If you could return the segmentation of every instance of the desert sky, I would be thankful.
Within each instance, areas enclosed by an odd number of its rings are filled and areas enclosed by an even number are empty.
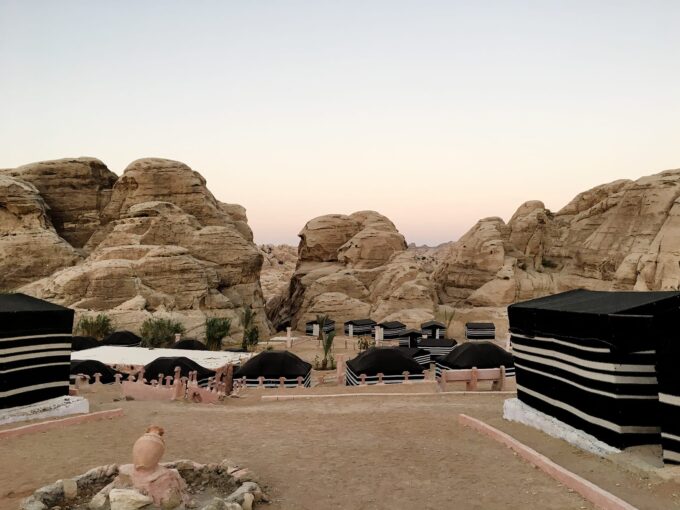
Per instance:
[[[619,178],[634,178],[680,166],[680,1],[324,1],[16,1],[0,0],[0,169],[40,160],[82,156],[100,157],[118,175],[135,159],[152,156],[181,160],[203,174],[216,198],[245,205],[257,243],[293,243],[305,222],[318,215],[374,209],[391,218],[410,243],[435,245],[458,238],[481,217],[500,216],[507,220],[522,202],[537,198],[556,211],[582,190]]]

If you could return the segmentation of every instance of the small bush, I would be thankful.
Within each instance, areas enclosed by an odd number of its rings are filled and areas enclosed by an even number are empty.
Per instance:
[[[244,309],[242,316],[243,333],[242,348],[246,350],[251,350],[259,343],[259,328],[253,324],[256,312],[249,306]]]
[[[95,317],[85,316],[81,317],[76,328],[76,332],[82,335],[92,337],[101,340],[115,330],[115,326],[111,318],[105,314],[99,314]]]
[[[180,322],[169,319],[155,318],[151,318],[144,321],[141,328],[142,346],[147,347],[166,347],[173,342],[176,334],[181,334],[185,332],[185,328]]]
[[[207,318],[205,323],[206,333],[206,345],[209,350],[221,350],[222,345],[221,342],[223,338],[229,335],[231,326],[231,320],[227,318],[216,318]]]

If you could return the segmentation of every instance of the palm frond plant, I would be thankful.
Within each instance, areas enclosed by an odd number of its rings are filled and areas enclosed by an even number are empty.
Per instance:
[[[324,333],[324,329],[329,319],[329,316],[324,314],[325,315],[317,314],[316,319],[319,329],[319,334],[318,339],[320,343],[323,342]]]
[[[328,369],[329,357],[332,359],[331,351],[334,339],[336,334],[335,331],[332,331],[327,334],[323,334],[322,338],[323,358],[321,364],[322,370]]]
[[[140,332],[142,339],[142,346],[147,347],[167,347],[174,339],[176,334],[183,334],[186,330],[184,325],[179,322],[171,319],[155,318],[148,318],[142,325]]]
[[[101,340],[115,330],[115,325],[112,319],[106,314],[101,313],[93,317],[91,316],[85,316],[81,317],[76,327],[76,332],[84,336],[92,337],[98,340]]]
[[[242,343],[242,348],[246,350],[252,350],[259,343],[259,328],[254,323],[256,312],[249,306],[244,309],[242,315],[243,336]]]
[[[231,326],[231,320],[227,318],[208,317],[205,322],[205,329],[206,345],[208,349],[214,351],[221,350],[223,338],[229,335]]]

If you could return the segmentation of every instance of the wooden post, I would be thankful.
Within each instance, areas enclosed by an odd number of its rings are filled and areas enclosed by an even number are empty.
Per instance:
[[[404,377],[404,381],[405,383],[409,382],[409,377],[410,373],[408,371],[404,371],[402,374]]]
[[[383,382],[383,377],[384,377],[383,373],[378,373],[378,384],[382,384]]]
[[[360,377],[360,385],[366,385],[366,376],[365,374],[361,374]]]
[[[304,380],[302,376],[298,376],[297,379],[297,385],[298,387],[302,387],[304,384]]]
[[[283,376],[279,378],[279,387],[281,388],[285,388],[285,376],[284,378]]]
[[[466,384],[466,390],[469,391],[476,391],[477,389],[478,377],[478,371],[477,367],[473,367],[471,373],[471,379]]]
[[[264,386],[264,378],[263,376],[259,376],[258,379],[258,386],[261,388],[265,387]]]

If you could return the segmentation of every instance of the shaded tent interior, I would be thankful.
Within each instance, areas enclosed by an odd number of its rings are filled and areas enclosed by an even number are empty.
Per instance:
[[[209,378],[215,376],[216,372],[207,368],[203,367],[191,359],[184,357],[159,357],[144,367],[144,377],[149,383],[153,380],[159,380],[160,374],[164,377],[170,376],[174,376],[176,367],[181,368],[180,377],[188,377],[190,372],[197,371],[197,379],[200,386],[207,386]]]
[[[110,334],[103,339],[101,343],[102,345],[121,346],[135,347],[140,346],[141,342],[141,338],[137,335],[132,332],[125,330],[117,331]]]
[[[473,340],[494,340],[496,335],[495,326],[493,322],[467,322],[465,325],[465,331],[466,339]]]
[[[351,325],[353,330],[352,334],[356,336],[365,336],[372,335],[377,322],[371,319],[357,319],[355,320],[351,320],[344,323],[344,332],[347,336],[351,333],[349,327]]]
[[[351,360],[347,361],[346,386],[352,386],[361,384],[361,376],[365,375],[365,384],[374,384],[379,383],[382,375],[382,383],[402,383],[405,379],[404,372],[409,372],[409,380],[424,379],[424,368],[401,349],[389,347],[371,347]]]
[[[79,351],[98,347],[102,345],[96,338],[87,336],[72,336],[72,344],[71,351]]]
[[[89,382],[91,383],[95,382],[95,374],[101,374],[100,382],[103,384],[110,384],[115,382],[115,376],[118,372],[102,362],[95,360],[72,360],[70,364],[70,376],[71,384],[75,384],[76,376],[81,375],[85,375],[90,377]]]
[[[665,462],[680,462],[680,442],[669,437],[678,433],[677,419],[668,419],[679,406],[659,404],[659,397],[667,391],[677,391],[677,379],[669,373],[677,371],[677,362],[672,370],[663,361],[677,355],[675,338],[680,315],[680,292],[611,292],[576,290],[512,305],[508,309],[519,399],[530,406],[584,431],[613,446],[620,448],[643,444],[663,443]],[[673,433],[663,427],[675,428]]]
[[[184,339],[174,343],[170,348],[176,349],[187,350],[208,350],[207,346],[202,342],[195,339]]]
[[[281,383],[279,378],[283,377],[285,386],[290,387],[298,386],[300,377],[305,388],[311,386],[311,364],[303,360],[289,351],[271,351],[264,351],[253,357],[236,370],[234,374],[234,379],[245,379],[246,386],[255,387],[260,385],[259,377],[264,377],[264,387],[279,387]]]
[[[49,399],[69,395],[69,369],[74,311],[21,293],[0,294],[0,394],[5,393],[0,400],[0,408],[9,408],[32,404]]]

